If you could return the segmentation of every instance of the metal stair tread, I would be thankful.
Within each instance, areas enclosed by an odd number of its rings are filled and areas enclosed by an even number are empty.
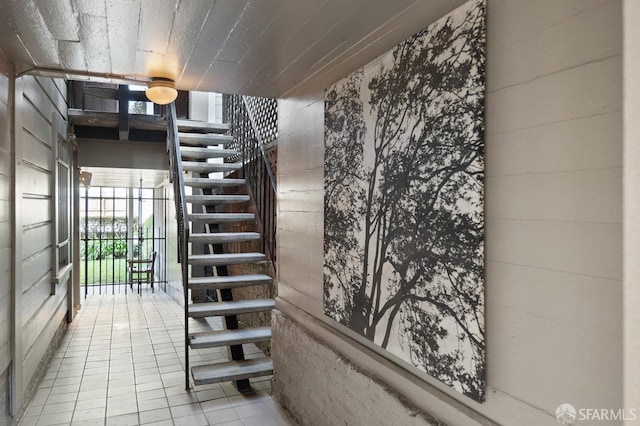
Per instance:
[[[238,221],[242,221],[251,220],[255,219],[255,214],[251,213],[193,213],[188,215],[188,221],[195,221],[213,223],[218,223]]]
[[[179,141],[181,145],[183,144],[197,146],[205,146],[227,144],[232,143],[234,140],[233,136],[213,133],[204,134],[198,133],[178,133]]]
[[[246,300],[219,302],[196,303],[188,305],[188,316],[193,317],[226,316],[239,314],[269,311],[275,308],[275,300],[271,299],[253,299],[251,300]]]
[[[238,150],[219,148],[197,147],[180,147],[180,153],[182,157],[202,159],[215,158],[227,158],[235,156],[239,154]]]
[[[189,289],[224,289],[258,285],[272,282],[273,278],[264,274],[254,274],[250,275],[219,276],[199,277],[193,277],[189,278]]]
[[[227,233],[220,232],[216,233],[193,233],[189,235],[189,242],[212,244],[216,244],[234,242],[240,242],[260,239],[260,234],[256,232],[233,232]]]
[[[189,120],[181,119],[177,119],[176,122],[178,129],[180,133],[184,132],[188,132],[217,133],[224,133],[229,131],[231,127],[228,123],[211,123],[203,121]]]
[[[271,327],[256,327],[251,328],[227,330],[209,331],[190,334],[189,344],[192,349],[196,349],[226,346],[267,341],[271,338]]]
[[[191,371],[193,381],[196,386],[243,379],[273,374],[273,361],[269,358],[257,358],[248,360],[236,361],[230,361],[222,363],[211,364],[193,367]]]
[[[241,179],[225,178],[221,179],[199,178],[195,178],[185,177],[184,180],[185,186],[201,188],[227,187],[240,186],[245,185],[245,179]]]
[[[245,202],[250,200],[250,195],[238,195],[232,194],[234,195],[186,195],[186,203],[209,204],[221,204],[234,203]]]
[[[199,162],[195,162],[183,161],[182,166],[183,170],[188,171],[194,171],[204,173],[210,172],[227,171],[233,171],[238,170],[242,168],[242,163],[219,163]]]
[[[193,265],[200,265],[217,266],[237,264],[258,262],[266,259],[266,255],[259,253],[227,253],[223,254],[206,254],[188,255],[188,264]]]

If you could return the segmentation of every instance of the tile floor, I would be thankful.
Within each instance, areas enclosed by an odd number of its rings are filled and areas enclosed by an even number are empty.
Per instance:
[[[162,291],[154,293],[146,292],[142,294],[89,295],[76,318],[69,328],[20,424],[25,426],[62,424],[81,425],[232,425],[245,426],[293,425],[281,408],[273,401],[269,393],[271,377],[252,379],[252,385],[256,392],[248,396],[240,395],[230,383],[209,385],[187,393],[184,388],[184,310]],[[226,360],[226,348],[189,351],[191,365]],[[220,321],[190,319],[190,330],[219,329],[223,326]],[[254,345],[244,345],[248,357],[262,356]]]

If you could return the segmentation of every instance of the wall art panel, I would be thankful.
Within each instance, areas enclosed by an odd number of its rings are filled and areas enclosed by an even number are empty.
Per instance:
[[[484,401],[485,360],[484,317],[484,160],[483,155],[484,109],[485,1],[472,1],[464,5],[329,88],[325,98],[325,154],[324,313],[405,361],[477,401]]]

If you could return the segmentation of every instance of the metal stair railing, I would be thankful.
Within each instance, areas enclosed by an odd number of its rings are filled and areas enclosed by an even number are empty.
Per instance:
[[[243,161],[243,175],[249,187],[257,212],[256,217],[262,230],[262,249],[271,261],[274,268],[276,267],[275,235],[276,231],[276,199],[277,185],[276,176],[267,153],[268,149],[277,146],[277,103],[275,99],[235,95],[225,95],[225,104],[226,121],[232,125],[232,131],[236,144],[236,148],[240,151],[243,158],[234,161]]]
[[[187,206],[184,179],[184,175],[182,166],[175,103],[170,103],[167,109],[167,151],[169,155],[170,171],[170,182],[173,183],[175,207],[178,224],[178,261],[181,263],[184,299],[185,321],[185,388],[190,390],[189,371],[189,333],[188,322],[189,288],[188,284],[189,278],[188,250],[189,232],[189,223],[187,219]]]

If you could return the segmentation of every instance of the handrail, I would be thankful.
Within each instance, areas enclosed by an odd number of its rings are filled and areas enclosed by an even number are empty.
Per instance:
[[[277,183],[275,175],[272,168],[271,163],[268,158],[265,149],[265,144],[263,140],[257,124],[253,110],[248,100],[249,96],[242,96],[242,99],[249,118],[261,152],[262,158],[266,168],[272,186],[275,193],[277,193]]]
[[[188,342],[189,338],[188,319],[188,280],[189,276],[188,269],[188,256],[189,224],[187,217],[188,212],[187,207],[185,190],[183,169],[181,159],[175,104],[171,102],[167,109],[167,150],[169,154],[170,170],[170,180],[173,184],[174,190],[174,197],[176,209],[176,216],[178,223],[178,260],[181,264],[183,286],[185,317],[185,385],[186,389],[190,389],[189,374],[189,347]]]

